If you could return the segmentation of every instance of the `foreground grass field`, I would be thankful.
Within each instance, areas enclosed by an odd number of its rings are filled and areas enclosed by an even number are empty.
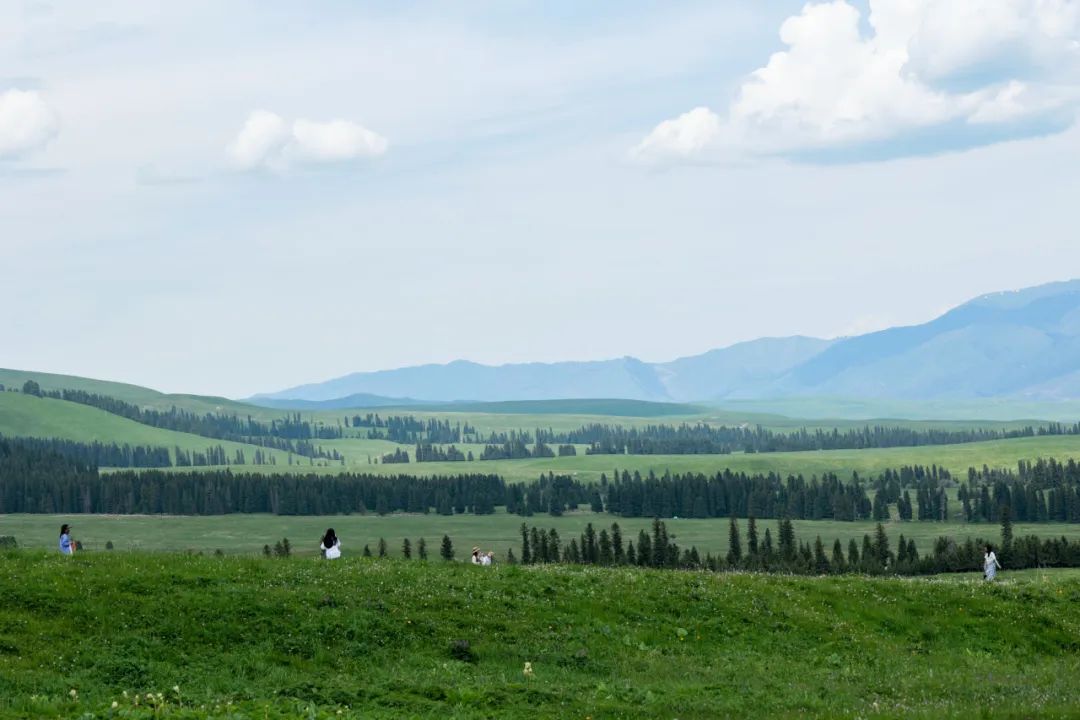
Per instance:
[[[1080,577],[1074,572],[1019,574],[992,586],[971,578],[928,579],[804,578],[568,567],[476,567],[438,562],[275,560],[129,554],[62,556],[20,550],[0,556],[0,716],[13,718],[210,717],[516,718],[917,717],[1074,717],[1080,701]]]
[[[523,521],[541,528],[556,528],[565,545],[591,522],[597,530],[618,521],[625,540],[637,542],[638,530],[651,528],[651,519],[625,518],[588,512],[571,513],[557,518],[546,515],[523,518],[500,511],[492,515],[416,515],[284,516],[239,514],[223,516],[0,515],[0,535],[15,535],[20,547],[55,549],[60,524],[74,523],[74,534],[90,552],[101,552],[110,541],[117,551],[148,550],[169,552],[188,551],[234,554],[255,554],[285,537],[289,539],[297,556],[316,557],[320,538],[327,527],[333,527],[341,539],[346,556],[359,556],[365,544],[375,553],[379,538],[386,539],[390,556],[399,556],[405,537],[414,544],[423,537],[433,558],[444,533],[451,537],[459,558],[465,558],[473,546],[495,551],[501,561],[509,549],[520,555],[520,526]],[[960,541],[970,537],[997,542],[1001,530],[997,524],[914,522],[885,524],[894,550],[901,534],[915,540],[920,553],[928,553],[935,538],[945,535]],[[696,546],[701,553],[727,554],[728,519],[665,519],[666,526],[681,547]],[[875,523],[795,520],[797,539],[811,543],[819,534],[830,551],[834,539],[840,539],[846,551],[849,539],[861,543],[864,534],[874,535]],[[1033,534],[1043,538],[1062,537],[1080,540],[1080,525],[1046,523],[1014,525],[1016,536]],[[762,539],[767,527],[778,540],[777,521],[759,520],[758,533]],[[746,520],[740,520],[740,528],[746,543]]]

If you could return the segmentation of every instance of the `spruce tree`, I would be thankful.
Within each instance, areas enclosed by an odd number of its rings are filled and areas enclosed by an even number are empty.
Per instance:
[[[381,559],[387,557],[387,553],[388,549],[385,539],[380,537],[378,543],[378,555]]]
[[[411,544],[409,539],[405,538],[403,542],[402,549],[402,554],[404,559],[409,560],[411,559]]]
[[[859,566],[860,557],[857,544],[855,539],[851,539],[848,546],[847,565],[849,568],[854,569]]]
[[[418,553],[418,559],[425,562],[428,558],[426,546],[426,541],[422,536],[418,541],[417,545]]]
[[[506,560],[508,564],[513,565],[517,563],[517,559],[515,556],[512,548],[508,548],[507,553]]]
[[[1002,505],[999,515],[1001,528],[1001,542],[1000,553],[1003,559],[1009,557],[1012,551],[1013,539],[1013,529],[1011,515],[1011,509],[1009,505]]]
[[[611,527],[611,540],[614,562],[617,564],[623,564],[626,560],[620,526],[614,522]]]
[[[548,556],[549,562],[557,563],[561,561],[560,544],[561,543],[560,538],[555,528],[551,528],[548,532],[547,537]]]
[[[528,526],[523,522],[520,527],[520,531],[522,542],[521,560],[522,564],[531,564],[532,560],[532,554],[530,548],[529,535]]]
[[[633,542],[631,541],[627,543],[626,553],[625,556],[625,560],[628,565],[637,565],[637,558],[636,553]]]
[[[727,555],[727,561],[729,566],[736,567],[740,564],[742,557],[741,543],[739,530],[735,516],[732,515],[729,522],[729,547]]]
[[[362,556],[366,558],[372,557],[372,553],[369,545],[365,544],[362,552]]]
[[[756,560],[759,555],[758,537],[756,525],[756,520],[755,516],[751,514],[748,519],[747,548],[747,552],[749,557]]]
[[[830,567],[828,559],[825,553],[824,546],[819,534],[815,540],[813,552],[814,558],[814,570],[819,574],[826,574],[830,572]]]
[[[598,555],[597,560],[599,564],[607,566],[613,564],[614,558],[610,537],[606,529],[601,529],[598,541]]]
[[[444,534],[441,545],[440,554],[443,560],[448,562],[454,560],[454,551],[451,540],[448,535]]]
[[[831,564],[834,572],[840,573],[846,569],[846,565],[840,540],[836,539],[833,546]]]
[[[891,554],[889,547],[889,543],[888,538],[882,523],[877,523],[875,531],[874,552],[877,560],[880,564],[882,568],[888,568]]]

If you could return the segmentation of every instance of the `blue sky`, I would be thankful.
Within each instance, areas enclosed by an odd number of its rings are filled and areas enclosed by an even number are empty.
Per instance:
[[[1080,275],[1080,248],[1073,231],[1080,135],[1074,124],[1080,77],[1080,2],[1070,0],[876,0],[870,3],[494,2],[444,3],[141,2],[57,3],[0,0],[0,305],[6,309],[0,365],[124,380],[168,390],[241,396],[352,372],[463,358],[490,363],[635,356],[660,361],[766,335],[834,336],[923,321],[975,295]]]

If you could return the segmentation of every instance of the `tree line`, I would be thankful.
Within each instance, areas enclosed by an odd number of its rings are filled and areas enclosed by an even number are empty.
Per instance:
[[[666,569],[725,571],[747,571],[814,575],[854,573],[876,575],[884,574],[919,575],[983,570],[985,540],[968,538],[962,544],[949,537],[939,536],[926,554],[921,555],[914,540],[901,534],[894,548],[882,523],[877,524],[873,533],[864,534],[861,543],[851,538],[846,549],[837,538],[829,550],[819,534],[812,543],[798,540],[790,518],[779,518],[775,540],[769,527],[761,535],[755,517],[747,519],[745,540],[738,519],[730,518],[727,554],[723,555],[701,554],[695,546],[681,548],[662,520],[654,519],[650,532],[643,530],[625,542],[618,522],[598,531],[589,522],[582,533],[565,542],[554,528],[546,529],[521,524],[520,555],[509,554],[507,560],[526,564],[565,563],[610,566],[635,566]],[[1011,519],[1006,511],[1002,516],[1000,541],[994,548],[1004,568],[1011,570],[1040,567],[1080,567],[1080,542],[1063,538],[1040,539],[1036,536],[1013,537]]]
[[[1051,458],[1034,461],[1020,461],[1016,470],[1004,469],[991,469],[985,466],[980,470],[970,468],[967,482],[962,484],[959,490],[959,497],[965,519],[970,522],[993,521],[998,518],[1003,508],[1007,508],[1014,519],[1025,522],[1047,522],[1080,523],[1080,466],[1073,458],[1063,462]]]

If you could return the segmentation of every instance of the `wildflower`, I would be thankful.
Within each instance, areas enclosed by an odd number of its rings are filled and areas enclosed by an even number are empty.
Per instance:
[[[69,696],[71,697],[73,701],[77,701],[78,699],[78,694],[76,689],[72,688],[69,692]]]
[[[523,675],[527,678],[533,678],[533,670],[531,662],[526,661],[524,664]]]
[[[115,710],[116,709],[119,707],[119,703],[118,702],[114,700],[111,705],[111,708]]]
[[[178,685],[174,685],[172,689],[174,693],[179,694],[180,694],[180,689]]]

